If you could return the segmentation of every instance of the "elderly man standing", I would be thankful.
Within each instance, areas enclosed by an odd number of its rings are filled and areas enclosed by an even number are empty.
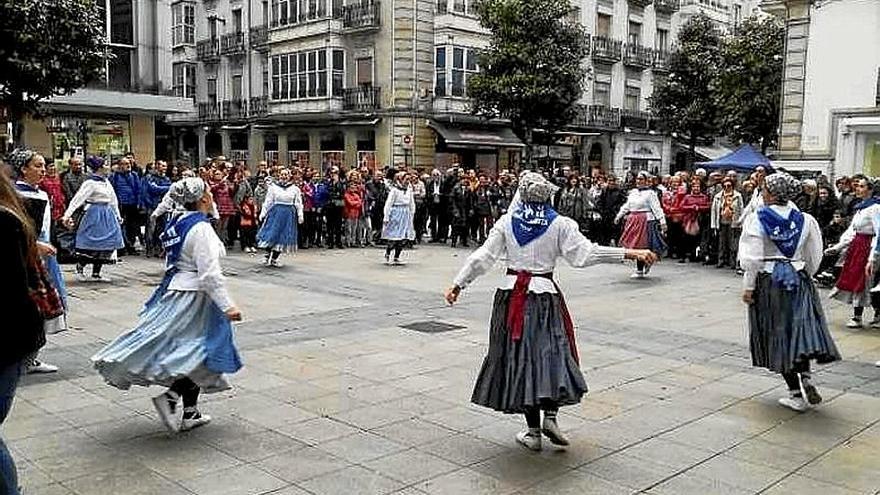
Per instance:
[[[63,188],[64,196],[68,202],[74,197],[76,193],[89,176],[84,172],[82,159],[78,157],[73,157],[68,160],[68,170],[61,175],[61,179]]]

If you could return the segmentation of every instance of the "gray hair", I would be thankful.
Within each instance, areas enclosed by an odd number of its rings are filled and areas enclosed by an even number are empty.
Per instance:
[[[534,172],[526,172],[520,177],[518,190],[522,201],[532,203],[539,203],[548,202],[551,198],[560,188],[552,183],[542,175]]]
[[[181,205],[184,205],[198,201],[205,194],[207,187],[204,181],[200,178],[191,177],[182,179],[172,184],[169,190],[169,194],[172,200]]]
[[[794,177],[784,172],[778,172],[766,176],[764,180],[764,186],[766,190],[775,200],[775,204],[786,204],[802,192],[802,183]]]

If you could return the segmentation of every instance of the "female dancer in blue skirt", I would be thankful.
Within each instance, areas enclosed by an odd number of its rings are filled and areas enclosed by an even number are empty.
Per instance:
[[[750,333],[750,348],[753,365],[781,374],[789,389],[789,396],[778,399],[781,405],[796,411],[805,411],[811,406],[821,402],[822,398],[810,380],[810,361],[815,359],[819,363],[829,363],[840,359],[840,355],[830,334],[819,296],[812,280],[823,258],[823,241],[818,223],[811,215],[800,212],[792,201],[802,189],[799,181],[786,173],[776,173],[765,177],[763,192],[763,205],[745,219],[739,245],[739,259],[745,273],[742,299],[748,306],[748,317]]]
[[[103,159],[92,156],[87,159],[87,164],[92,172],[71,200],[62,218],[62,222],[69,228],[74,228],[73,215],[81,207],[86,208],[77,230],[75,250],[79,259],[76,268],[77,278],[81,281],[87,280],[84,274],[85,265],[92,264],[92,281],[110,282],[110,278],[100,275],[103,265],[111,262],[113,252],[124,247],[125,243],[120,225],[122,220],[115,191],[107,179],[111,169]]]
[[[261,227],[257,235],[258,247],[266,250],[264,264],[276,267],[280,267],[279,257],[281,253],[296,249],[298,241],[298,224],[302,224],[304,216],[301,190],[292,181],[290,170],[285,168],[280,171],[276,182],[269,185],[266,196],[260,214]]]
[[[447,303],[454,304],[463,288],[493,267],[497,259],[506,259],[508,267],[505,280],[496,292],[490,326],[489,349],[476,382],[471,402],[502,412],[524,414],[529,429],[516,434],[516,441],[530,450],[540,450],[542,433],[555,445],[569,445],[559,427],[556,419],[559,406],[578,404],[588,389],[579,366],[573,323],[560,290],[553,278],[556,263],[561,257],[574,267],[584,267],[599,263],[618,263],[626,259],[635,260],[649,266],[658,259],[651,250],[604,247],[593,243],[583,236],[574,220],[557,214],[549,203],[558,188],[539,174],[530,172],[521,176],[518,197],[507,212],[495,223],[485,243],[470,256],[446,293]],[[540,417],[541,409],[544,413],[543,424]]]
[[[382,238],[388,241],[385,254],[385,263],[401,264],[400,256],[406,241],[411,241],[415,239],[414,217],[415,203],[412,189],[406,182],[407,173],[398,171],[394,176],[392,187],[388,191],[388,195],[384,207]],[[394,253],[393,262],[390,256]]]
[[[214,201],[204,181],[198,178],[188,178],[173,184],[169,192],[176,202],[185,205],[187,212],[172,218],[160,238],[166,251],[166,271],[164,279],[146,304],[134,329],[122,335],[92,357],[93,365],[109,384],[124,390],[133,385],[149,386],[154,384],[169,387],[167,391],[152,400],[163,424],[172,432],[187,430],[207,424],[212,418],[199,412],[197,404],[200,391],[208,393],[226,390],[229,386],[223,375],[238,371],[242,364],[233,340],[232,321],[240,321],[242,316],[226,290],[220,264],[225,248],[209,223]],[[183,415],[179,417],[178,401],[183,401]]]
[[[25,205],[27,211],[34,224],[34,228],[37,235],[37,247],[52,284],[61,299],[65,314],[53,319],[45,321],[44,325],[46,333],[52,334],[67,330],[67,320],[66,313],[68,309],[65,282],[55,255],[56,251],[51,242],[51,212],[52,206],[48,194],[39,188],[39,184],[45,173],[45,160],[43,156],[31,150],[14,150],[7,159],[14,169],[18,177],[15,186]],[[26,365],[26,373],[53,373],[58,371],[58,367],[41,361],[34,356]]]

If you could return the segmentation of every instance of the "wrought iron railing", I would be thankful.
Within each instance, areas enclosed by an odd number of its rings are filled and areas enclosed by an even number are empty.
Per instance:
[[[605,36],[592,36],[592,55],[594,59],[615,62],[620,61],[622,56],[622,42]]]
[[[670,56],[670,52],[666,50],[655,50],[654,53],[653,66],[653,70],[657,72],[669,72]]]
[[[379,1],[370,1],[351,4],[341,8],[341,15],[343,28],[351,29],[372,28],[380,27],[380,5]]]
[[[648,112],[633,110],[621,110],[621,126],[626,128],[638,130],[650,130],[654,121],[652,114]]]
[[[249,116],[254,117],[264,116],[268,114],[268,96],[250,97],[249,104]]]
[[[198,117],[200,121],[207,122],[212,122],[219,121],[222,115],[221,110],[221,106],[216,102],[200,102],[198,105]]]
[[[250,46],[256,49],[264,48],[268,42],[268,26],[264,25],[250,27],[249,37]]]
[[[221,53],[224,55],[233,55],[245,53],[245,35],[243,31],[235,32],[224,34],[221,38]]]
[[[227,100],[222,102],[222,118],[225,120],[235,120],[246,119],[248,116],[247,100],[237,99],[232,100]]]
[[[637,44],[626,44],[624,52],[624,61],[627,65],[644,68],[651,67],[654,58],[653,53],[653,49]]]
[[[621,120],[620,108],[612,108],[602,105],[581,105],[578,109],[576,118],[573,123],[576,127],[591,128],[608,128],[615,129],[620,128]]]
[[[198,41],[196,48],[197,54],[197,59],[204,62],[214,62],[219,61],[220,55],[220,45],[218,37]]]
[[[673,13],[679,10],[680,6],[680,0],[654,0],[654,8],[656,12],[668,13],[669,14]]]
[[[345,88],[343,95],[343,110],[348,111],[359,111],[363,112],[376,110],[380,108],[381,102],[381,88],[374,86],[363,86],[354,88]]]

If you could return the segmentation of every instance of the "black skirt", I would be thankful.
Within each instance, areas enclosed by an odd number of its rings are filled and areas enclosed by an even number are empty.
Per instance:
[[[522,337],[518,342],[511,339],[507,323],[507,313],[512,290],[498,290],[495,295],[490,327],[489,348],[475,385],[471,401],[476,404],[507,413],[521,413],[530,408],[542,406],[554,407],[577,404],[588,390],[582,373],[571,351],[565,329],[559,293],[528,293],[525,307]]]
[[[781,373],[791,372],[795,364],[808,362],[814,360],[821,364],[833,362],[842,359],[830,334],[818,293],[810,277],[802,271],[798,273],[800,282],[794,291],[788,291],[774,286],[770,274],[761,273],[758,277],[754,293],[754,304],[749,306],[748,314],[750,334],[750,348],[753,365]]]

